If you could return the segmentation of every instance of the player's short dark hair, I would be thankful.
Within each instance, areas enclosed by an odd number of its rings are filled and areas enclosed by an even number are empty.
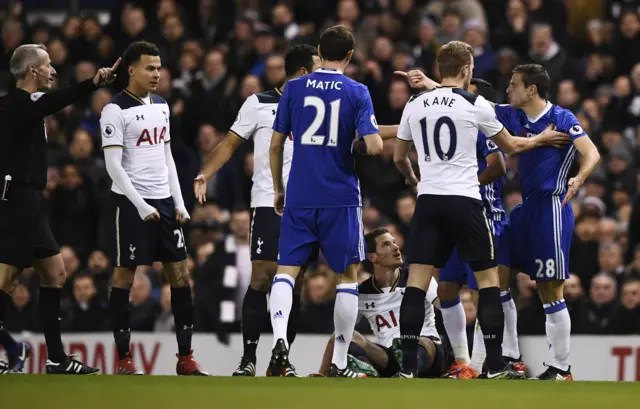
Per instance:
[[[367,253],[375,253],[377,249],[376,239],[380,236],[384,234],[389,233],[388,229],[380,227],[371,231],[365,235],[365,241],[366,249]]]
[[[482,79],[473,78],[470,84],[476,86],[477,94],[483,97],[488,101],[495,102],[497,98],[497,93],[494,87],[489,82]]]
[[[138,41],[130,44],[125,51],[123,55],[123,60],[125,67],[128,67],[135,64],[140,60],[142,55],[159,56],[160,52],[158,48],[155,44],[149,42],[143,41]]]
[[[525,87],[536,86],[538,95],[542,98],[546,99],[548,95],[551,85],[551,80],[549,74],[542,65],[536,64],[525,64],[523,65],[519,65],[514,68],[512,72],[514,74],[518,73],[522,75],[523,81]]]
[[[325,30],[320,37],[320,52],[323,60],[332,61],[342,61],[346,59],[349,52],[355,48],[355,38],[352,32],[346,27],[342,25],[336,25]]]
[[[311,72],[313,65],[313,57],[319,55],[316,47],[306,44],[299,44],[291,47],[285,55],[285,68],[286,76],[289,77],[293,76],[296,72],[303,68],[307,69],[308,72]]]
[[[460,41],[451,41],[440,48],[437,58],[438,67],[442,78],[454,78],[458,76],[465,65],[469,65],[472,63],[473,55],[473,48],[467,43]]]

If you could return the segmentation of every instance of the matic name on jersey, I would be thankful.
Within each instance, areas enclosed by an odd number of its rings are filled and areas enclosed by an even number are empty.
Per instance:
[[[273,207],[274,199],[274,190],[269,158],[269,149],[273,132],[272,128],[276,116],[279,101],[282,94],[279,89],[275,89],[258,94],[251,95],[243,104],[234,123],[229,131],[245,141],[253,137],[254,141],[254,163],[253,184],[251,192],[251,207]],[[293,153],[293,142],[290,134],[285,141],[283,156],[283,180],[286,187],[288,181]]]
[[[102,144],[103,149],[118,146],[123,148],[122,166],[129,177],[137,192],[145,199],[159,199],[171,197],[168,176],[168,170],[166,165],[164,144],[170,142],[170,109],[165,100],[161,97],[152,94],[141,99],[125,90],[115,96],[109,104],[103,109],[101,118]],[[115,193],[124,194],[114,182],[112,189]]]

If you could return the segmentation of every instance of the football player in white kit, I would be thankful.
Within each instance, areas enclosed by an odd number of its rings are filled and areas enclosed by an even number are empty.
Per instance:
[[[215,149],[194,181],[194,193],[200,204],[206,200],[206,183],[231,157],[241,144],[252,138],[254,142],[254,170],[251,194],[252,221],[251,226],[251,251],[252,269],[251,282],[244,297],[242,310],[243,354],[240,363],[233,376],[255,376],[256,366],[256,351],[260,336],[269,319],[267,309],[267,293],[277,269],[278,247],[280,232],[280,217],[273,211],[274,191],[269,160],[269,150],[273,133],[272,128],[280,97],[287,82],[281,86],[262,93],[251,95],[243,104],[227,136]],[[284,68],[288,80],[313,72],[320,65],[316,47],[308,45],[294,45],[286,54]],[[296,333],[300,307],[300,289],[294,293],[294,302],[290,319],[288,340],[291,344]],[[285,143],[283,176],[286,184],[293,154],[293,141],[289,137]],[[296,376],[294,368],[287,369],[287,376]]]
[[[185,207],[170,146],[171,139],[169,119],[170,109],[165,100],[154,94],[159,80],[161,64],[158,48],[153,44],[141,41],[132,43],[124,53],[123,60],[130,76],[127,88],[117,95],[103,109],[100,121],[103,145],[107,170],[112,180],[112,199],[115,204],[116,260],[110,297],[112,326],[119,359],[118,373],[128,375],[141,375],[133,360],[129,349],[130,339],[130,319],[129,296],[137,266],[151,266],[154,261],[162,261],[167,280],[171,286],[171,308],[174,316],[178,349],[178,360],[176,371],[178,375],[207,375],[193,358],[191,347],[193,328],[193,304],[186,261],[187,252],[181,225],[191,218]]]
[[[392,377],[402,370],[402,355],[399,347],[400,327],[400,308],[408,276],[408,268],[403,265],[403,258],[394,236],[386,228],[377,228],[366,234],[365,239],[368,262],[372,265],[372,276],[359,284],[359,318],[366,318],[376,339],[375,344],[356,331],[349,348],[348,365],[354,366],[371,377]],[[435,378],[442,376],[453,362],[453,357],[450,350],[441,340],[436,328],[434,306],[437,296],[437,283],[433,278],[424,302],[425,314],[420,334],[419,345],[417,352],[418,368],[418,377]],[[333,335],[327,345],[318,375],[326,376],[330,367],[334,341]]]
[[[539,135],[528,138],[514,138],[497,119],[492,106],[482,97],[467,92],[472,76],[474,65],[473,48],[466,43],[454,41],[442,46],[437,57],[443,86],[414,96],[407,104],[400,123],[394,157],[397,166],[409,183],[418,187],[418,200],[410,231],[408,255],[410,273],[402,304],[400,325],[404,364],[402,376],[413,377],[417,375],[416,351],[424,315],[424,298],[435,269],[443,267],[455,246],[461,260],[470,264],[479,287],[478,320],[484,334],[488,371],[482,376],[489,379],[511,378],[515,376],[503,359],[501,347],[504,325],[495,252],[492,236],[480,196],[476,147],[478,132],[482,132],[506,153],[519,153],[544,145],[556,145],[568,142],[568,135],[547,129]],[[421,178],[419,182],[413,171],[408,156],[414,142],[418,153]]]

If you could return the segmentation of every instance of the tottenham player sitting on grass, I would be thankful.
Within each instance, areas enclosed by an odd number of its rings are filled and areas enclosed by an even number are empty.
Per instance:
[[[469,379],[477,377],[482,371],[486,355],[483,336],[480,325],[476,322],[473,340],[473,354],[470,359],[464,310],[459,297],[460,288],[464,283],[472,290],[477,305],[477,283],[469,264],[460,261],[455,248],[443,269],[439,273],[438,297],[440,301],[444,326],[453,349],[456,361],[447,372],[446,377],[453,378]],[[478,178],[480,185],[480,192],[487,217],[487,221],[496,244],[506,221],[506,213],[502,207],[501,196],[506,170],[504,156],[495,143],[479,132],[477,142]],[[526,369],[520,358],[516,331],[517,317],[514,301],[506,290],[501,296],[502,305],[505,318],[505,329],[502,347],[505,361],[519,374],[524,378]],[[480,95],[489,100],[495,100],[497,94],[490,83],[480,79],[472,79],[469,91],[475,95]]]
[[[573,209],[566,204],[576,194],[599,160],[598,151],[571,111],[551,104],[547,99],[551,80],[545,69],[537,64],[516,66],[508,89],[509,105],[493,105],[498,119],[507,127],[522,136],[528,137],[550,126],[568,133],[573,143],[561,149],[540,148],[518,156],[518,167],[524,203],[513,210],[500,238],[501,253],[499,258],[501,289],[506,292],[509,276],[521,271],[537,281],[537,289],[545,310],[547,335],[553,360],[546,370],[535,378],[542,380],[573,380],[569,363],[570,334],[571,324],[563,293],[564,280],[569,277],[568,262],[574,223]],[[413,87],[430,89],[439,85],[419,71],[411,71],[407,75]],[[576,151],[580,152],[580,168],[576,176],[567,180]]]
[[[129,349],[131,339],[129,296],[137,266],[150,266],[155,261],[162,261],[167,281],[171,284],[171,302],[175,323],[178,348],[178,360],[176,371],[178,375],[206,375],[192,356],[191,343],[193,331],[193,305],[186,260],[187,253],[182,226],[190,217],[185,207],[170,146],[171,139],[169,118],[170,110],[165,99],[153,94],[159,81],[161,62],[158,48],[149,42],[135,42],[128,47],[123,58],[130,77],[127,88],[117,95],[103,109],[100,121],[103,146],[107,170],[112,180],[112,199],[115,205],[116,253],[110,300],[112,326],[119,360],[118,373],[134,375],[144,374],[136,368]]]
[[[286,86],[286,81],[282,86],[259,94],[251,95],[243,104],[228,134],[221,144],[217,146],[201,171],[194,181],[194,193],[199,202],[203,203],[206,199],[207,180],[225,164],[242,143],[252,138],[254,142],[254,170],[251,194],[251,206],[253,210],[251,229],[251,250],[252,268],[251,281],[244,298],[242,310],[243,356],[233,376],[255,376],[256,368],[256,352],[261,332],[267,327],[268,318],[267,305],[267,293],[277,269],[278,249],[281,217],[274,212],[274,192],[269,159],[269,149],[273,132],[272,128],[281,94]],[[295,45],[286,53],[284,70],[288,79],[296,78],[314,71],[320,65],[316,47],[308,45]],[[293,300],[287,335],[289,346],[293,343],[297,330],[300,313],[300,286],[298,282],[293,295]],[[283,179],[287,183],[293,152],[293,140],[290,136],[285,141],[283,165]],[[290,364],[287,368],[287,376],[296,376],[293,368]]]
[[[376,338],[376,343],[370,341],[355,330],[349,349],[348,363],[351,370],[364,372],[371,377],[393,377],[402,369],[402,354],[399,347],[400,327],[400,306],[408,276],[408,268],[403,266],[402,255],[394,237],[385,228],[376,228],[365,236],[367,256],[373,275],[359,284],[359,318],[366,318]],[[430,378],[442,376],[453,361],[453,357],[441,340],[436,328],[433,303],[436,297],[437,283],[433,279],[425,300],[425,316],[420,335],[417,359],[419,377]],[[332,336],[325,351],[319,374],[326,376],[329,371],[336,336]]]
[[[503,337],[504,317],[501,304],[498,274],[493,241],[479,193],[478,168],[476,149],[478,132],[482,132],[506,153],[520,153],[538,146],[566,143],[567,135],[549,129],[533,138],[514,138],[495,117],[493,109],[484,98],[467,92],[474,67],[473,48],[466,43],[454,41],[442,46],[437,57],[443,86],[435,90],[418,94],[409,101],[404,110],[398,132],[399,143],[395,146],[394,159],[398,168],[410,184],[418,187],[418,203],[411,223],[408,256],[410,267],[409,279],[402,304],[400,325],[404,363],[403,376],[412,377],[417,374],[417,348],[424,315],[424,298],[435,269],[443,267],[455,246],[461,261],[469,263],[478,282],[479,292],[478,318],[484,334],[487,357],[487,371],[485,377],[491,379],[508,378],[516,376],[503,359],[501,346]],[[416,144],[419,159],[421,180],[417,180],[408,157],[412,143]]]

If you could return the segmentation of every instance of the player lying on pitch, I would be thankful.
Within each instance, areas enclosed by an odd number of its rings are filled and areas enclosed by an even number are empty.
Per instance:
[[[403,259],[395,239],[385,228],[378,228],[365,235],[367,258],[373,266],[373,275],[359,285],[359,317],[365,317],[369,322],[371,328],[376,337],[376,343],[370,341],[355,330],[349,347],[348,365],[350,369],[365,373],[371,377],[393,377],[401,370],[402,358],[399,342],[400,332],[400,308],[408,275],[408,268],[402,266]],[[437,284],[433,279],[425,300],[426,313],[420,336],[418,352],[418,377],[433,378],[442,376],[453,362],[453,358],[448,349],[442,342],[436,328],[433,303],[436,298]],[[333,334],[327,345],[318,375],[326,376],[329,372],[335,339]]]

